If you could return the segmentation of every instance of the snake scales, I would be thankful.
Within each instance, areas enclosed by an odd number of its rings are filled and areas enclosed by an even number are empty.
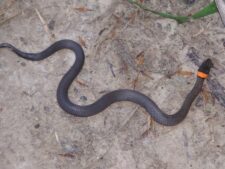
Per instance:
[[[82,106],[72,103],[68,96],[68,90],[71,84],[80,72],[84,63],[85,57],[84,52],[81,46],[77,43],[71,40],[61,40],[56,42],[50,46],[46,49],[38,53],[27,53],[20,50],[15,47],[11,44],[5,43],[0,44],[0,48],[8,48],[19,56],[25,59],[34,61],[38,61],[46,58],[53,54],[59,50],[64,49],[70,49],[75,53],[76,59],[74,63],[71,67],[65,74],[59,84],[57,91],[57,99],[58,103],[63,110],[73,115],[81,117],[86,117],[91,116],[97,114],[101,112],[112,104],[116,102],[125,101],[129,101],[138,104],[144,108],[152,117],[155,121],[163,125],[170,126],[175,125],[182,121],[186,116],[190,108],[192,103],[198,95],[201,92],[204,80],[210,72],[210,68],[213,67],[212,60],[208,59],[201,64],[198,71],[200,73],[197,77],[196,81],[191,91],[187,94],[181,107],[175,114],[169,115],[165,113],[158,107],[156,103],[145,95],[137,91],[125,89],[116,90],[111,92],[104,95],[99,99],[95,102],[89,105]]]

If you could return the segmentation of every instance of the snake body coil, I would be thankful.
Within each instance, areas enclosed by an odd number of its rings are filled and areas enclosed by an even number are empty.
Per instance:
[[[76,59],[74,63],[71,67],[63,77],[59,84],[57,91],[57,99],[58,103],[63,110],[73,115],[81,117],[86,117],[91,116],[97,114],[105,109],[112,104],[116,102],[123,101],[130,101],[139,105],[146,109],[147,112],[151,115],[154,120],[163,125],[170,126],[175,125],[182,121],[186,116],[190,108],[192,103],[197,96],[200,92],[202,88],[205,77],[198,76],[194,86],[190,92],[186,97],[181,107],[175,114],[169,115],[165,113],[149,98],[143,94],[137,91],[124,89],[116,90],[104,95],[99,99],[95,102],[89,105],[83,106],[77,105],[71,102],[68,96],[68,90],[71,84],[81,70],[84,63],[85,56],[82,47],[77,43],[71,40],[61,40],[56,42],[49,47],[43,51],[39,53],[26,53],[19,50],[10,44],[6,43],[0,44],[0,48],[9,48],[15,53],[22,58],[34,61],[38,61],[44,59],[48,57],[57,51],[63,49],[69,49],[73,51],[76,55]],[[213,65],[210,59],[205,60],[199,68],[199,72],[207,76],[209,73],[210,69]]]

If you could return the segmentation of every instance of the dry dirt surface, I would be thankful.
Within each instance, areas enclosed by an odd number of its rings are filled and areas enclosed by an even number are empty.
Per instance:
[[[195,82],[197,69],[196,62],[209,58],[213,60],[215,67],[210,77],[219,83],[209,86],[209,80],[204,85],[204,89],[193,104],[188,115],[184,121],[175,127],[165,127],[155,123],[144,109],[132,103],[124,102],[114,104],[103,112],[93,117],[83,118],[74,117],[64,112],[58,105],[56,99],[56,90],[60,80],[75,60],[73,54],[70,50],[63,50],[42,61],[36,62],[28,61],[18,57],[7,49],[0,49],[0,169],[7,169],[168,169],[225,169],[225,108],[223,102],[224,97],[222,93],[225,86],[225,31],[218,14],[207,17],[181,25],[172,20],[161,18],[146,12],[130,4],[125,0],[17,0],[0,0],[0,43],[5,42],[12,43],[24,51],[35,52],[42,50],[54,42],[61,39],[71,39],[77,41],[83,46],[86,56],[85,64],[81,72],[70,88],[69,93],[71,100],[81,105],[86,105],[93,102],[101,96],[109,91],[121,88],[135,89],[151,97],[165,112],[174,113],[180,106],[184,98]],[[181,14],[191,14],[210,2],[209,0],[196,1],[195,5],[188,5],[181,1],[146,0],[145,2],[150,8]]]

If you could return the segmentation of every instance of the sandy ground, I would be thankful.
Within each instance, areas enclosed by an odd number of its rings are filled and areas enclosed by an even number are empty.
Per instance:
[[[224,107],[213,97],[206,81],[203,91],[195,101],[186,119],[178,125],[173,127],[165,127],[158,124],[151,119],[144,109],[134,104],[125,102],[114,104],[103,112],[95,116],[87,118],[78,118],[67,114],[56,104],[56,89],[60,79],[74,61],[73,53],[65,49],[42,61],[36,62],[27,61],[18,57],[7,49],[0,49],[0,168],[5,169],[123,169],[210,169],[214,168],[225,169],[225,120]],[[0,0],[0,42],[9,42],[26,51],[34,52],[42,50],[57,40],[68,38],[77,41],[83,45],[86,56],[85,66],[79,76],[72,85],[69,92],[72,100],[82,106],[93,102],[106,92],[121,88],[135,89],[148,95],[165,111],[169,113],[175,112],[181,104],[183,99],[193,86],[197,67],[187,56],[188,51],[195,49],[201,61],[207,58],[212,58],[218,71],[213,76],[225,87],[224,54],[225,30],[217,14],[193,22],[180,25],[174,21],[157,17],[141,10],[122,0],[42,0],[38,1],[28,0]],[[166,1],[153,0],[145,2],[154,9],[164,10],[175,13],[188,14],[198,10],[202,6],[208,4],[209,0],[199,1],[193,6],[187,5],[181,1]]]

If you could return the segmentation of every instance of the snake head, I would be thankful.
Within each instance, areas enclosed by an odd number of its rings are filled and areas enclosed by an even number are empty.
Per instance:
[[[206,74],[209,74],[210,70],[213,66],[212,60],[210,59],[208,59],[204,61],[200,66],[198,70],[198,71],[202,72]]]

